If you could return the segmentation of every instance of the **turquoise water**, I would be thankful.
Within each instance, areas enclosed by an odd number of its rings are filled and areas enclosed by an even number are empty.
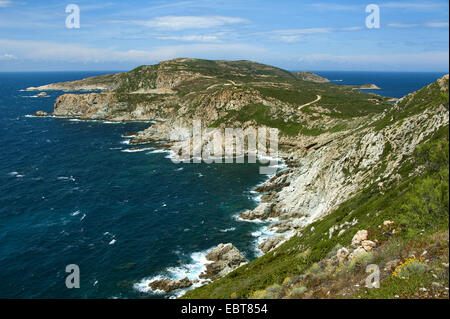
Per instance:
[[[79,79],[102,73],[84,72],[53,73],[0,73],[0,140],[2,147],[0,155],[0,267],[2,274],[0,298],[43,298],[47,297],[70,298],[129,298],[168,297],[139,291],[135,285],[158,275],[175,277],[192,276],[199,271],[205,252],[220,243],[231,242],[250,259],[256,258],[255,236],[262,225],[237,221],[234,216],[241,211],[255,207],[257,203],[251,190],[268,177],[260,174],[258,164],[173,164],[166,154],[150,151],[132,153],[122,152],[129,147],[122,135],[148,127],[148,123],[113,124],[109,123],[73,121],[68,119],[36,118],[26,116],[40,110],[51,112],[56,97],[64,92],[49,92],[49,98],[34,98],[35,92],[25,92],[20,89],[54,82]],[[375,83],[397,98],[437,79],[437,74],[391,74],[373,80],[373,74],[319,73],[332,79],[346,79],[344,83],[360,81],[352,84]],[[67,289],[65,285],[65,267],[69,264],[77,264],[80,268],[82,286],[78,289]],[[404,78],[412,79],[405,84]]]

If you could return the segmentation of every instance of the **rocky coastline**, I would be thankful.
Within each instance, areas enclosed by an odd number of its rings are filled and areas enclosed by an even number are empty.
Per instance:
[[[277,235],[264,240],[258,247],[265,254],[278,247],[293,236],[300,235],[309,224],[327,215],[348,199],[369,185],[375,185],[379,191],[399,178],[396,170],[418,145],[439,128],[448,124],[448,106],[440,105],[409,116],[399,121],[389,121],[392,113],[386,112],[364,115],[357,119],[351,118],[343,130],[327,130],[320,134],[299,134],[295,136],[284,135],[280,137],[280,145],[285,147],[279,154],[287,166],[254,190],[261,195],[261,202],[256,208],[242,212],[238,218],[247,222],[258,221],[270,222],[268,229]],[[220,84],[225,89],[197,96],[188,92],[180,96],[172,94],[144,94],[143,98],[152,99],[152,103],[139,100],[130,108],[130,100],[141,94],[136,94],[132,97],[110,92],[121,87],[109,77],[104,78],[101,85],[92,80],[87,84],[81,81],[68,84],[53,84],[28,90],[49,90],[102,89],[104,93],[65,94],[57,98],[52,115],[38,110],[34,116],[50,116],[94,120],[119,121],[157,121],[144,131],[129,133],[130,144],[136,145],[160,143],[157,147],[169,150],[174,143],[185,141],[192,136],[183,133],[183,127],[189,127],[196,115],[208,125],[215,124],[228,113],[255,104],[281,109],[287,118],[295,112],[287,108],[287,104],[266,96],[255,90],[241,87],[232,83]],[[246,262],[242,254],[231,244],[221,244],[209,252],[205,271],[198,279],[215,280],[226,275]],[[174,79],[161,72],[156,79],[156,88],[173,89],[184,81],[205,80],[205,76],[196,73],[190,74],[179,71]],[[195,283],[185,277],[174,281],[167,278],[153,281],[149,284],[152,290],[172,291],[192,287]],[[350,254],[370,250],[374,243],[369,242],[365,234],[359,232],[352,249],[340,252],[338,257],[345,259]],[[251,119],[241,122],[244,130],[258,127],[258,123]],[[393,111],[414,97],[414,92],[401,99],[393,106]],[[447,75],[436,82],[443,89]],[[348,89],[377,89],[371,85]],[[324,125],[333,126],[333,119],[329,118]],[[197,106],[193,114],[187,106]],[[203,142],[201,148],[205,149],[209,143]],[[336,231],[342,234],[347,229],[343,228]],[[218,123],[217,127],[222,128],[224,124]],[[208,82],[207,91],[212,86]],[[323,110],[317,105],[316,110]]]

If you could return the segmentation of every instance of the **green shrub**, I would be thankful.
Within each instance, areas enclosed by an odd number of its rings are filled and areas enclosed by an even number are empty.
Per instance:
[[[304,294],[307,290],[307,288],[303,286],[299,286],[294,288],[289,292],[288,296],[291,297],[299,297]]]
[[[401,268],[400,272],[398,274],[400,278],[409,278],[413,276],[414,275],[419,275],[424,274],[429,271],[429,266],[422,262],[414,262],[408,264]]]

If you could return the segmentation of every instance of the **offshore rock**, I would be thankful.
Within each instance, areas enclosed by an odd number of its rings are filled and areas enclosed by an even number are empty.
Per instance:
[[[206,265],[206,271],[200,274],[200,278],[204,279],[208,279],[215,280],[223,277],[243,264],[247,262],[247,261],[244,257],[239,250],[230,243],[226,244],[220,244],[206,255],[206,259],[212,262]]]
[[[161,290],[167,293],[168,292],[179,289],[187,288],[193,285],[193,283],[186,277],[181,279],[175,280],[173,280],[166,278],[161,279],[153,281],[149,283],[149,287],[153,290]]]

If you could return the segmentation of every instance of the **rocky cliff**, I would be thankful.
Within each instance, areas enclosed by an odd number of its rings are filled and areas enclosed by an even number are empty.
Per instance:
[[[366,120],[366,125],[352,130],[307,139],[313,147],[296,149],[287,156],[289,162],[296,166],[282,172],[260,187],[261,191],[269,192],[273,189],[279,189],[271,195],[263,198],[263,203],[253,211],[242,213],[241,217],[245,219],[266,219],[276,217],[281,220],[273,225],[279,232],[300,229],[334,210],[340,204],[371,183],[388,184],[393,180],[401,179],[397,172],[398,168],[420,143],[442,127],[447,126],[449,121],[448,104],[445,99],[428,102],[437,104],[420,107],[424,102],[416,97],[417,95],[427,97],[429,101],[436,94],[448,94],[448,75],[419,91],[404,97],[401,101],[384,112]],[[401,118],[395,118],[402,114]]]
[[[291,150],[286,158],[289,168],[279,173],[256,190],[264,193],[261,205],[251,211],[243,212],[240,217],[248,220],[278,218],[271,227],[282,234],[271,238],[259,246],[266,254],[236,270],[230,275],[188,293],[184,298],[285,298],[448,298],[448,269],[449,251],[448,247],[449,169],[449,77],[447,75],[420,90],[406,96],[379,114],[366,117],[364,125],[338,133],[328,132],[315,137],[297,136],[304,146]],[[378,273],[379,280],[368,281],[369,272]]]

